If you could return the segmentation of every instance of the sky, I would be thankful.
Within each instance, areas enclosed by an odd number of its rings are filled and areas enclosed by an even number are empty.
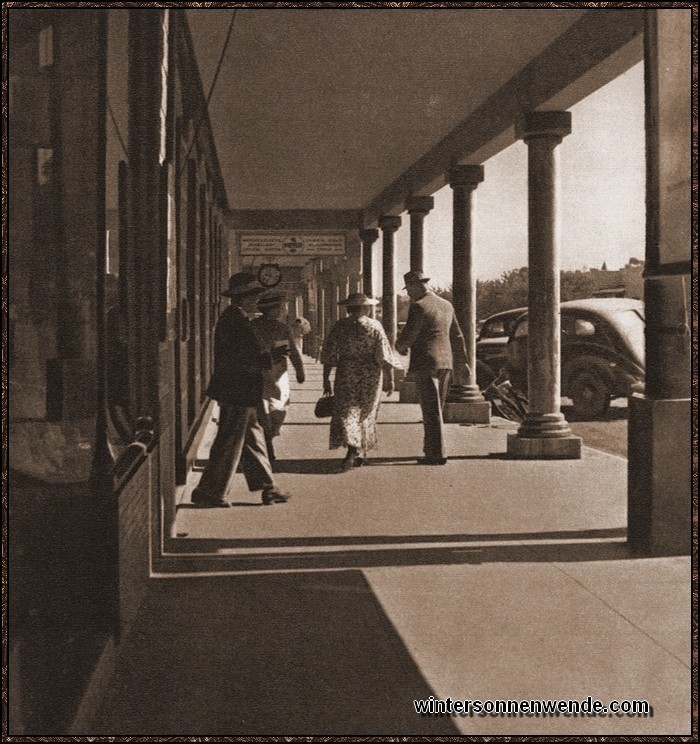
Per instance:
[[[560,234],[560,266],[566,270],[600,268],[604,262],[611,271],[625,265],[630,257],[645,258],[645,171],[643,62],[628,71],[571,108],[572,131],[559,146],[561,185]],[[484,163],[485,179],[473,193],[474,207],[473,265],[476,279],[496,279],[504,272],[527,265],[527,145],[519,141]],[[444,287],[452,283],[452,189],[446,186],[434,194],[435,206],[424,220],[424,268],[433,285]],[[397,282],[409,264],[410,221],[408,213],[403,214],[401,227],[396,234],[397,258]],[[377,265],[375,275],[382,277]]]

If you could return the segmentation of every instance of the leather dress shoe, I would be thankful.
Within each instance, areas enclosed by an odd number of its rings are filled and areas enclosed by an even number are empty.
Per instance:
[[[290,497],[290,494],[286,494],[281,492],[276,489],[272,489],[263,491],[262,498],[262,503],[265,505],[271,505],[277,503],[284,503],[288,501]]]
[[[447,463],[447,458],[422,457],[417,459],[417,464],[422,465],[443,465]]]

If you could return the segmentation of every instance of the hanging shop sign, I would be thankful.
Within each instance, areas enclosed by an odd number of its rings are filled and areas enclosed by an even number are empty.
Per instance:
[[[344,255],[346,239],[343,233],[323,233],[241,232],[239,236],[240,256],[325,256]]]

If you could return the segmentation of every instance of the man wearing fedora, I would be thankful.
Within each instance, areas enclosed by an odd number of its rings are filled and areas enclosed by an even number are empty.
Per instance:
[[[214,371],[206,393],[220,404],[218,432],[211,448],[208,462],[197,487],[192,494],[192,504],[203,507],[230,507],[225,497],[229,482],[240,462],[249,490],[254,491],[261,490],[263,505],[286,502],[289,497],[276,487],[269,459],[263,430],[258,420],[256,410],[262,399],[263,369],[269,369],[274,361],[289,354],[288,348],[281,347],[263,354],[251,327],[250,316],[255,313],[259,295],[266,291],[251,274],[240,272],[231,276],[228,287],[222,294],[231,299],[231,304],[221,315],[216,325],[214,343]]]
[[[397,351],[402,354],[411,351],[409,370],[414,376],[423,418],[424,434],[424,457],[418,460],[419,464],[434,465],[445,465],[442,425],[442,413],[454,366],[456,382],[463,382],[468,374],[467,356],[464,338],[451,303],[435,294],[428,286],[429,278],[424,276],[422,271],[410,271],[404,275],[405,287],[411,301],[407,321],[395,344]]]

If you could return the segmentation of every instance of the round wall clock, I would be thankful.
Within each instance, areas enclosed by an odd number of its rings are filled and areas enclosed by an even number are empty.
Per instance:
[[[262,286],[269,288],[274,287],[281,281],[282,273],[279,265],[271,263],[264,263],[260,266],[257,277],[259,282]]]

